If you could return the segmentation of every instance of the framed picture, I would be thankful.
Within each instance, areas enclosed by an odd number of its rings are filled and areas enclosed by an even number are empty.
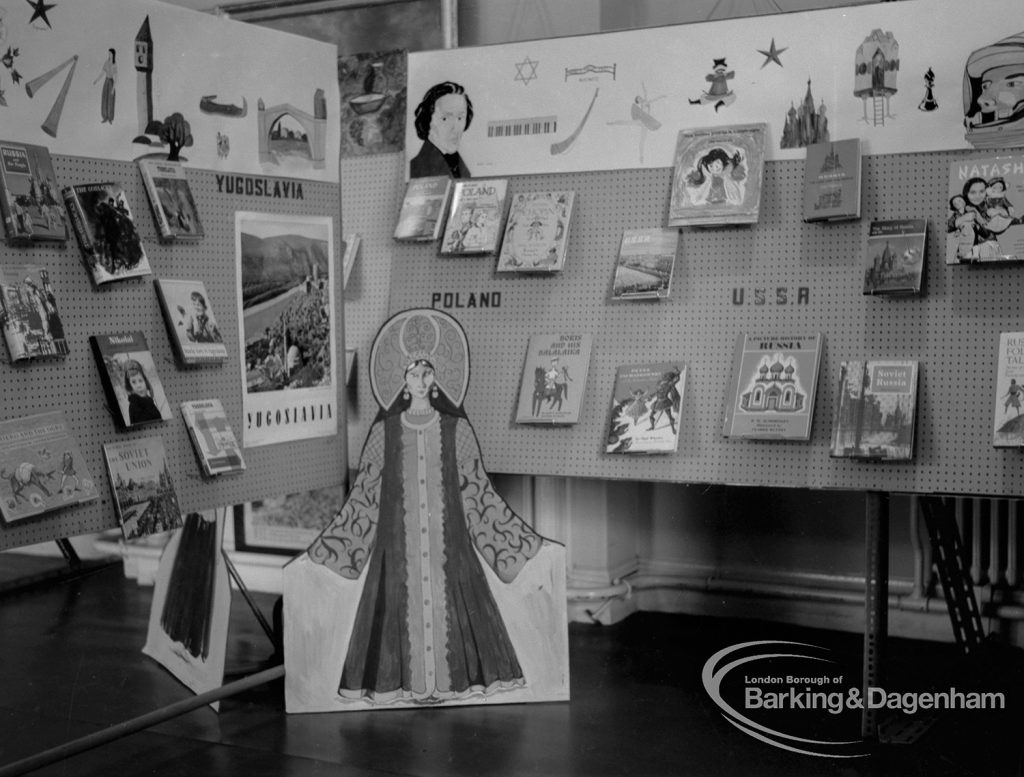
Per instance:
[[[305,550],[330,522],[344,502],[347,488],[344,484],[235,505],[234,512],[235,546],[238,551],[286,555],[293,555]]]
[[[455,47],[457,43],[456,0],[257,0],[230,5],[222,10],[230,18],[254,23],[338,45],[339,57],[371,51],[387,51],[391,50],[420,51]]]

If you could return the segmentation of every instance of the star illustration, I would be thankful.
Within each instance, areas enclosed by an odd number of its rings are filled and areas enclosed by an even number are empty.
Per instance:
[[[536,72],[539,62],[531,59],[528,57],[521,62],[515,65],[517,72],[514,81],[522,81],[525,87],[531,81],[537,78]]]
[[[30,25],[38,19],[42,20],[48,28],[52,28],[46,14],[50,10],[56,7],[56,3],[46,3],[45,0],[26,0],[33,8],[33,13],[29,23]]]
[[[770,50],[759,50],[757,51],[766,57],[765,61],[761,65],[762,70],[770,62],[774,62],[781,67],[783,66],[778,56],[789,48],[777,48],[773,37],[769,49]]]

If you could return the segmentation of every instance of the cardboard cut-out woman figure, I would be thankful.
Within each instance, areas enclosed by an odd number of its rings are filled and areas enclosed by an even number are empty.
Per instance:
[[[417,705],[503,703],[568,699],[568,671],[564,547],[538,536],[497,494],[483,465],[477,439],[462,407],[469,379],[469,351],[465,333],[453,317],[430,308],[397,313],[378,332],[370,356],[371,385],[380,409],[365,441],[353,487],[334,520],[303,554],[284,568],[284,630],[287,708],[289,712],[361,709]]]

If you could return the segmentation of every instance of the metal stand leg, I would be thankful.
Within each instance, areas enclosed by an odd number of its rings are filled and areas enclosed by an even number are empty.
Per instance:
[[[887,637],[889,522],[889,495],[881,492],[868,492],[866,496],[865,514],[866,526],[866,556],[865,625],[863,659],[863,678],[862,697],[865,701],[862,717],[861,733],[864,739],[874,741],[878,740],[878,727],[877,712],[868,708],[867,701],[870,687],[881,687],[884,658],[884,644]]]

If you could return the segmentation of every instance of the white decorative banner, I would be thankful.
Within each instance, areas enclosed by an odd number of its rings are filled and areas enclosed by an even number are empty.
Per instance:
[[[335,46],[265,28],[194,12],[151,0],[65,0],[59,3],[17,2],[0,8],[0,138],[48,146],[52,153],[127,161],[149,154],[165,155],[179,145],[183,161],[197,168],[334,182],[338,180],[339,104]]]
[[[967,141],[965,123],[1003,147],[1024,142],[1003,131],[1024,108],[1024,87],[1008,81],[1001,97],[995,94],[991,68],[1024,68],[1024,21],[1019,0],[978,0],[968,9],[952,0],[909,0],[887,3],[472,48],[410,54],[406,150],[410,160],[425,146],[415,127],[415,111],[430,87],[450,80],[463,87],[474,112],[456,149],[473,177],[671,166],[678,131],[692,127],[768,122],[768,159],[802,159],[809,141],[862,137],[866,154],[884,154],[985,146],[984,136]],[[965,84],[965,69],[970,56],[972,82]],[[461,97],[447,101],[458,110]]]

